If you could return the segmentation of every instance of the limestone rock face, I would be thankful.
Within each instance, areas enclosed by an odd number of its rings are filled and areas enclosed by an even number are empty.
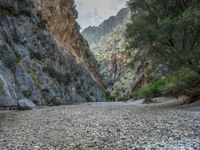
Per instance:
[[[74,1],[72,0],[38,0],[35,4],[35,6],[41,13],[43,20],[46,22],[51,35],[53,36],[56,41],[58,46],[64,51],[76,57],[76,61],[80,64],[84,66],[91,74],[94,80],[98,81],[96,82],[102,83],[102,79],[99,75],[99,71],[97,67],[96,68],[97,63],[89,49],[89,46],[87,42],[82,36],[79,31],[80,27],[75,20],[78,16],[78,12],[75,9]]]
[[[3,0],[0,3],[0,84],[0,106],[16,106],[18,99],[27,98],[34,102],[36,105],[57,104],[62,104],[92,101],[105,101],[104,90],[101,85],[102,81],[97,67],[97,63],[90,51],[88,44],[79,32],[79,26],[76,22],[77,14],[73,0]]]

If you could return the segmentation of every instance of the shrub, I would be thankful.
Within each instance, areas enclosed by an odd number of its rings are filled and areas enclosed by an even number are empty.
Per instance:
[[[29,90],[23,90],[22,93],[24,96],[24,97],[29,98],[32,96],[32,92]]]
[[[197,75],[193,72],[192,72],[188,69],[182,68],[182,69],[175,73],[164,78],[152,82],[137,89],[133,91],[133,96],[141,98],[150,98],[159,96],[172,95],[172,96],[177,93],[181,93],[186,87],[189,88],[196,86],[199,86],[191,83],[195,83],[197,82],[193,81],[198,75]],[[197,79],[194,80],[198,81]],[[190,85],[191,84],[193,85]]]
[[[12,69],[14,67],[16,59],[8,57],[6,58],[5,59],[4,57],[3,62],[5,66],[6,67],[10,69]]]
[[[19,63],[21,59],[22,59],[21,54],[17,53],[19,52],[15,50],[13,50],[15,54],[16,58],[16,63]]]
[[[32,15],[31,11],[27,10],[23,10],[19,13],[22,15],[29,17],[33,16]]]
[[[68,83],[70,80],[70,75],[68,73],[64,74],[65,73],[58,72],[52,67],[47,66],[49,67],[44,67],[43,70],[44,72],[48,73],[50,77],[54,78],[59,82]]]
[[[21,39],[18,33],[17,34],[16,32],[12,34],[13,41],[16,43],[21,43]]]
[[[41,82],[39,78],[37,77],[39,76],[36,76],[34,71],[30,69],[28,72],[34,81],[37,87],[37,88],[41,88]]]
[[[30,55],[31,60],[32,59],[36,59],[40,61],[42,60],[42,55],[38,52],[36,52],[31,49],[29,49]]]
[[[7,45],[0,45],[0,57],[2,57],[4,53],[8,48]]]
[[[16,50],[13,50],[15,55],[16,56],[7,56],[2,59],[5,66],[6,67],[10,69],[11,69],[15,66],[14,65],[19,63],[22,57],[21,56]]]

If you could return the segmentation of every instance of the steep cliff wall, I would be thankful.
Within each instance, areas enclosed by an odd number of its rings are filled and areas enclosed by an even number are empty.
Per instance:
[[[96,61],[91,54],[87,42],[82,37],[79,32],[79,27],[75,20],[77,16],[75,9],[73,0],[2,0],[0,3],[0,106],[16,106],[18,100],[24,97],[27,97],[38,105],[47,104],[62,104],[78,102],[93,101],[105,101],[103,89],[100,85],[101,80],[96,65]]]
[[[50,33],[54,38],[57,42],[58,46],[66,52],[68,52],[74,56],[76,57],[77,62],[85,67],[91,74],[94,80],[101,83],[102,81],[100,75],[99,77],[98,69],[96,66],[97,63],[89,49],[89,46],[87,42],[82,36],[79,31],[80,27],[79,26],[75,20],[78,16],[78,14],[76,10],[75,9],[74,1],[72,0],[37,0],[37,3],[35,3],[35,7],[41,12],[43,20],[47,22],[48,28],[50,31]]]

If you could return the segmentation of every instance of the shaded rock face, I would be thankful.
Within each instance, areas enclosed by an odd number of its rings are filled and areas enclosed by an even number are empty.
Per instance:
[[[0,3],[0,106],[17,106],[17,100],[26,97],[38,105],[49,104],[62,104],[92,101],[104,101],[104,91],[101,85],[102,80],[98,73],[97,64],[90,51],[87,43],[79,32],[79,27],[75,20],[77,16],[75,9],[73,0],[2,0]]]

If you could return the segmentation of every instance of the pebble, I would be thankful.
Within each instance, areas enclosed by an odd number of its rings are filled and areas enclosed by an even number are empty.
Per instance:
[[[94,104],[90,105],[86,104],[82,104],[78,105],[53,107],[46,107],[23,112],[19,111],[2,111],[2,113],[6,113],[6,117],[0,123],[0,149],[3,150],[11,149],[22,150],[98,150],[175,150],[179,149],[184,150],[196,150],[200,148],[200,112],[185,111],[179,109],[157,108],[145,107],[147,106],[109,105],[99,106]]]

